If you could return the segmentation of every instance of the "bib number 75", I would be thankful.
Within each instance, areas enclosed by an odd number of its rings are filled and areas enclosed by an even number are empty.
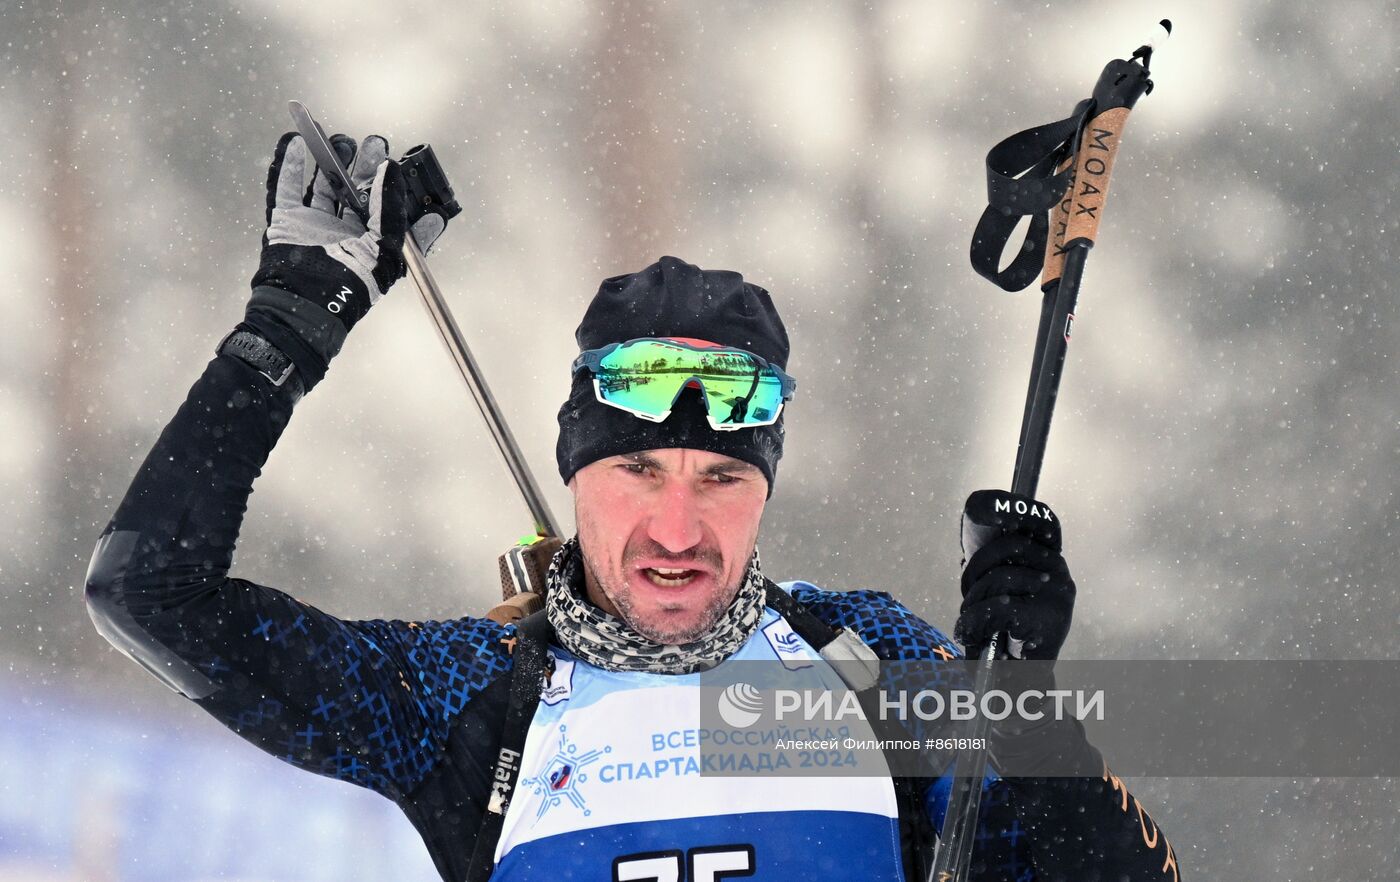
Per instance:
[[[685,852],[674,850],[639,853],[618,857],[613,861],[612,882],[715,882],[726,879],[752,876],[755,871],[755,853],[752,844],[736,844],[693,848]]]

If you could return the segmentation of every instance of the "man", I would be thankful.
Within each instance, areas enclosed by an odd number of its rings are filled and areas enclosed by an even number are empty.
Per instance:
[[[368,229],[345,213],[299,137],[289,133],[279,142],[268,176],[268,228],[249,306],[150,453],[95,550],[87,582],[88,605],[100,631],[119,648],[251,742],[294,765],[370,788],[396,801],[420,831],[444,879],[882,879],[921,878],[947,788],[885,777],[753,779],[700,775],[696,757],[698,674],[732,661],[777,659],[779,647],[817,664],[827,643],[901,662],[954,657],[956,646],[885,594],[827,592],[802,582],[779,588],[762,575],[754,548],[783,445],[782,413],[796,386],[786,372],[789,339],[768,294],[735,273],[704,271],[673,258],[604,282],[579,326],[572,392],[559,412],[558,468],[575,497],[578,531],[551,567],[546,614],[512,626],[472,617],[449,622],[342,621],[275,590],[227,576],[250,489],[299,400],[319,382],[353,326],[405,271],[400,252],[408,224],[402,176],[383,138],[333,139],[372,206]],[[1026,732],[1004,727],[995,734],[999,756],[1026,755],[1049,745],[1084,769],[1082,778],[998,778],[986,787],[975,879],[1176,879],[1175,858],[1165,840],[1070,721]],[[1053,660],[1067,635],[1074,592],[1054,531],[1010,514],[999,536],[970,556],[958,637],[973,650],[1003,629],[1033,658]],[[425,247],[442,231],[431,216],[413,230]],[[681,755],[656,765],[657,735]]]

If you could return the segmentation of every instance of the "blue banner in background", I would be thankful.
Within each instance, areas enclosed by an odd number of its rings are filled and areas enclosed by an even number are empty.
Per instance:
[[[288,767],[223,729],[211,719],[178,720],[102,706],[57,689],[30,689],[0,680],[0,880],[11,882],[78,880],[85,882],[322,882],[377,879],[434,882],[439,878],[415,830],[392,802],[370,792]]]

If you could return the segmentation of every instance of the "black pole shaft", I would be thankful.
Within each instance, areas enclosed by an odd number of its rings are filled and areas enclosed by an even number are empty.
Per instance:
[[[1041,310],[1026,397],[1013,475],[1020,470],[1021,454],[1025,446],[1025,436],[1029,421],[1030,412],[1041,373],[1041,366],[1048,330],[1053,313],[1060,280],[1057,278],[1044,287],[1043,292]]]
[[[405,236],[403,254],[408,272],[420,293],[423,304],[484,419],[488,430],[500,451],[535,524],[536,534],[543,537],[560,537],[561,531],[519,447],[428,266],[424,255],[410,229]],[[367,224],[369,217],[369,197],[356,190],[345,166],[341,163],[323,129],[300,101],[290,101],[289,112],[321,172],[329,177],[339,196]]]
[[[1013,493],[1035,497],[1071,332],[1072,318],[1082,280],[1084,265],[1093,243],[1082,239],[1068,247],[1061,278],[1056,289],[1048,325],[1042,337],[1043,345],[1035,370],[1037,382],[1028,392],[1028,399],[1021,432],[1022,442],[1019,450],[1011,489]]]
[[[1081,239],[1068,248],[1060,281],[1046,290],[1021,431],[1021,437],[1011,491],[1030,497],[1035,496],[1069,341],[1072,318],[1091,242]],[[957,754],[953,783],[939,844],[929,878],[930,882],[966,882],[969,873],[987,760],[986,744],[990,729],[989,720],[976,713],[961,735],[970,744]],[[974,684],[975,695],[985,695],[995,682],[995,663],[1007,641],[1004,633],[994,635],[978,664]]]
[[[1070,223],[1061,234],[1074,236],[1065,248],[1065,257],[1059,280],[1046,287],[1012,484],[1012,492],[1033,498],[1037,489],[1084,266],[1102,215],[1092,214],[1093,222],[1078,226]],[[1084,157],[1076,156],[1076,179],[1084,172],[1103,177],[1094,189],[1075,193],[1075,198],[1090,196],[1088,206],[1076,211],[1075,216],[1102,209],[1113,151],[1102,139],[1120,134],[1122,123],[1138,99],[1152,89],[1147,66],[1153,50],[1150,42],[1139,48],[1129,60],[1114,59],[1105,67],[1094,90],[1088,111],[1094,124],[1102,118],[1108,128],[1096,129],[1090,145],[1082,130],[1076,134],[1075,147],[1109,150],[1107,156],[1093,159],[1102,167],[1095,171]],[[986,748],[960,750],[956,760],[954,782],[938,847],[929,877],[930,882],[966,882],[969,871],[987,756]],[[994,634],[976,669],[975,687],[979,700],[994,683],[995,663],[1008,639],[1006,634]],[[984,744],[991,725],[976,713],[963,732],[971,744]],[[1170,21],[1161,21],[1162,37],[1171,33]],[[989,195],[996,201],[989,178]]]

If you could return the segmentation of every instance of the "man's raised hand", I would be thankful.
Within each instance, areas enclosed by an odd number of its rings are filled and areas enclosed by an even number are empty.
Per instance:
[[[293,131],[281,136],[267,175],[266,224],[259,267],[252,280],[253,292],[244,322],[289,355],[303,374],[308,389],[324,375],[326,366],[340,350],[349,331],[406,271],[403,249],[408,217],[406,189],[398,162],[388,158],[388,143],[382,136],[370,135],[359,144],[343,134],[329,139],[357,190],[369,192],[367,224],[342,200],[327,174],[318,168],[303,138]],[[427,214],[413,225],[414,236],[425,253],[443,230],[446,222],[438,214]]]

